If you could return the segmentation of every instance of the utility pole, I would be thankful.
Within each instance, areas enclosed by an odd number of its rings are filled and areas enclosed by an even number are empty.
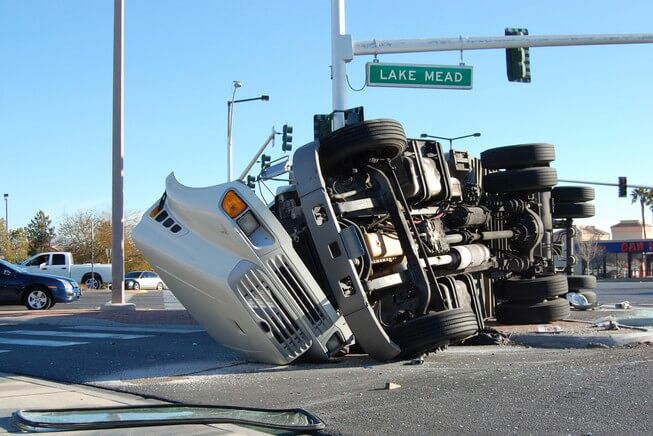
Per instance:
[[[113,106],[112,129],[112,214],[111,218],[112,226],[112,298],[110,303],[102,307],[108,310],[124,309],[135,310],[135,305],[125,303],[124,298],[124,168],[124,89],[123,85],[124,79],[124,0],[114,0],[113,66]]]

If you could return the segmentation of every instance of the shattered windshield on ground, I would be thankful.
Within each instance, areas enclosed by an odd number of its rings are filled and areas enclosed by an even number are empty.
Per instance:
[[[21,410],[13,414],[13,419],[18,428],[24,431],[45,432],[60,430],[102,429],[162,425],[191,424],[215,424],[224,423],[262,427],[297,432],[316,431],[324,428],[325,424],[317,417],[302,409],[273,410],[217,406],[158,405],[154,406],[146,406],[49,410]]]

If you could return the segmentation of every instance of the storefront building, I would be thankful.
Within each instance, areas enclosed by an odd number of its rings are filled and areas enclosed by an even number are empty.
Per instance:
[[[598,241],[597,243],[602,254],[598,256],[590,265],[590,272],[601,278],[640,278],[652,276],[652,271],[651,264],[653,260],[653,239],[642,240],[618,241]]]

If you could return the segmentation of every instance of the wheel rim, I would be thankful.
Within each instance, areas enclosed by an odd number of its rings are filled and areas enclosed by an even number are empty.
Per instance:
[[[140,290],[140,286],[138,282],[135,282],[133,288],[135,290]]]
[[[163,290],[163,286],[160,282],[157,286],[157,290]]]
[[[98,281],[94,278],[89,278],[91,279],[87,279],[85,282],[86,287],[90,289],[96,289],[100,286],[98,286]]]
[[[28,303],[31,308],[36,309],[44,309],[48,302],[48,297],[44,292],[40,290],[36,290],[29,293],[28,298]]]

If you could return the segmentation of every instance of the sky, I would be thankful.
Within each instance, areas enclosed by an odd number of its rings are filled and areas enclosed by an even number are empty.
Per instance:
[[[270,102],[254,101],[235,105],[233,128],[234,173],[239,175],[274,126],[279,132],[285,122],[294,126],[294,149],[313,139],[313,115],[331,113],[330,48],[330,0],[225,1],[219,0],[125,0],[125,71],[124,192],[126,213],[142,213],[163,193],[165,178],[172,171],[184,185],[202,187],[226,181],[227,102],[232,96],[234,79],[243,82],[236,99],[270,95]],[[401,122],[409,137],[424,133],[452,138],[480,131],[483,136],[456,141],[455,146],[478,156],[483,149],[520,143],[547,142],[556,145],[556,166],[559,179],[616,183],[619,176],[627,176],[629,184],[653,186],[651,151],[653,45],[632,45],[531,48],[530,52],[532,83],[510,83],[506,79],[505,50],[466,50],[462,60],[474,69],[473,90],[443,90],[369,87],[347,93],[348,107],[364,106],[366,119],[393,118]],[[63,217],[81,210],[111,211],[111,160],[113,0],[0,0],[0,149],[4,158],[0,173],[0,191],[8,194],[9,229],[26,226],[39,210],[45,211],[57,225]],[[653,2],[649,0],[612,1],[550,0],[545,2],[424,0],[350,0],[346,2],[346,31],[356,40],[447,37],[502,36],[505,27],[526,27],[532,35],[652,33]],[[596,217],[577,222],[605,229],[623,219],[640,219],[640,208],[628,198],[618,198],[617,187],[596,187]],[[380,62],[458,65],[460,52],[379,55]],[[372,57],[357,57],[347,67],[349,82],[357,90],[365,84],[365,65]],[[279,140],[272,152],[273,158],[283,155]],[[653,217],[647,209],[647,223]]]

